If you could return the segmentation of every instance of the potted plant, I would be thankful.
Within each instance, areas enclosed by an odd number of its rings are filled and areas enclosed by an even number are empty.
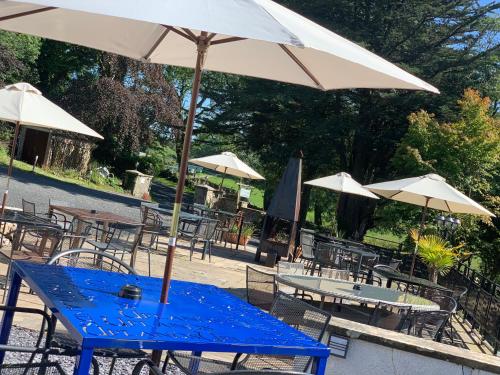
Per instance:
[[[263,246],[267,253],[275,253],[282,257],[288,257],[289,235],[284,231],[277,231],[273,236],[264,240]]]
[[[251,224],[243,224],[239,245],[246,246],[246,245],[255,231],[255,227]],[[224,233],[224,240],[230,243],[234,244],[238,243],[239,226],[235,222],[229,229],[228,231]]]
[[[418,255],[422,261],[428,268],[429,278],[430,281],[437,283],[439,275],[446,275],[455,263],[458,257],[457,250],[464,245],[460,245],[452,248],[447,241],[436,235],[429,234],[427,235],[422,235],[418,242]],[[416,242],[418,237],[418,232],[412,229],[410,235],[414,242]]]

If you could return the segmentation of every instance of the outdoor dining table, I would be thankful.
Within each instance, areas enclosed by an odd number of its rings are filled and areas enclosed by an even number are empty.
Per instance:
[[[14,262],[10,290],[7,301],[8,306],[16,306],[22,280],[30,287],[81,346],[81,353],[76,362],[73,375],[88,375],[94,348],[124,348],[150,350],[171,350],[192,351],[197,353],[210,352],[248,353],[293,356],[297,355],[314,357],[317,361],[316,374],[324,374],[330,352],[329,348],[259,309],[215,286],[182,281],[172,281],[168,305],[159,302],[162,280],[157,278],[51,265],[42,265],[21,261]],[[142,299],[136,301],[119,297],[118,293],[125,284],[132,284],[142,288]],[[7,344],[12,324],[13,312],[5,311],[0,328],[0,344]],[[3,362],[5,352],[0,352],[0,366]]]
[[[447,288],[443,286],[426,279],[413,276],[411,277],[407,274],[396,271],[392,271],[388,269],[380,269],[372,267],[366,267],[371,271],[387,279],[386,288],[392,288],[392,281],[401,282],[407,284],[419,285],[436,289],[446,290]]]
[[[435,311],[440,310],[439,306],[433,302],[422,297],[416,296],[410,293],[406,293],[399,291],[366,284],[312,276],[289,274],[279,274],[276,276],[277,282],[294,288],[299,290],[321,295],[321,308],[323,308],[324,300],[326,296],[337,298],[368,304],[374,304],[383,303],[397,307],[404,307],[411,306],[412,310],[417,311]]]

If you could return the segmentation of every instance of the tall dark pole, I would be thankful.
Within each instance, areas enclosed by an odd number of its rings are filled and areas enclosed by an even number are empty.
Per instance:
[[[168,295],[172,274],[172,269],[175,251],[181,206],[184,190],[187,171],[187,167],[190,150],[194,121],[196,113],[196,109],[201,80],[203,66],[209,43],[206,32],[202,32],[197,41],[197,57],[192,90],[189,112],[185,130],[183,148],[179,172],[179,177],[176,189],[176,193],[172,218],[169,242],[161,294],[161,303],[168,303]]]
[[[425,205],[422,209],[422,211],[420,227],[418,232],[414,250],[410,272],[410,278],[413,276],[416,260],[420,238],[423,232],[425,225],[425,221],[430,197],[426,197],[426,201]]]
[[[20,122],[18,121],[17,120],[14,133],[13,142],[11,149],[11,155],[9,163],[7,181],[6,189],[3,196],[2,203],[1,214],[3,215],[7,202],[11,176],[12,176],[13,162],[15,155],[18,136],[20,128]]]

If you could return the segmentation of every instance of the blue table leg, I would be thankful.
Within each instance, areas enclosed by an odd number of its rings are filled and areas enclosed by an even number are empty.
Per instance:
[[[328,357],[319,357],[317,361],[317,367],[316,374],[319,375],[323,375],[325,374]]]
[[[75,365],[73,375],[89,375],[92,361],[93,352],[93,348],[87,348],[83,347],[79,357],[78,355]]]
[[[18,273],[14,272],[12,275],[8,295],[6,306],[10,306],[12,307],[16,306],[21,285],[22,279]],[[3,345],[7,344],[10,334],[13,319],[14,315],[14,311],[5,311],[3,317],[0,329],[0,344]],[[0,351],[0,365],[3,364],[4,357],[5,355],[5,351]]]
[[[188,367],[190,371],[194,374],[195,374],[198,372],[199,368],[199,360],[193,359],[190,360],[189,367]],[[194,352],[194,350],[191,354],[194,356],[201,357],[202,353],[203,352]]]

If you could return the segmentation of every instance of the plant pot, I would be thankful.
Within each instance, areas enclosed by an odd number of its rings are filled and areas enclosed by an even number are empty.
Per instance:
[[[271,239],[267,239],[262,241],[261,247],[261,251],[263,252],[270,253],[276,253],[278,256],[283,257],[288,257],[288,243],[275,241]]]
[[[238,242],[238,233],[224,233],[223,238],[223,239],[229,243],[233,244],[237,244]],[[250,238],[250,236],[247,236],[241,235],[239,243],[240,246],[246,246]]]

